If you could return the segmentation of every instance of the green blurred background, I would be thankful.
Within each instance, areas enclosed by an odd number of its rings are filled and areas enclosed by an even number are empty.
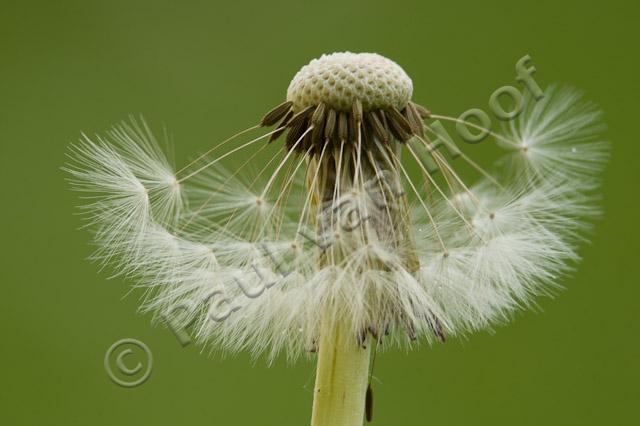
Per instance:
[[[61,170],[67,145],[78,139],[80,132],[98,133],[132,113],[142,113],[159,133],[166,124],[174,138],[177,164],[252,123],[266,110],[283,100],[290,79],[302,64],[321,54],[342,50],[379,52],[399,62],[414,79],[414,99],[437,112],[456,115],[471,107],[485,107],[490,94],[501,85],[515,84],[514,64],[522,55],[531,54],[539,83],[565,82],[582,89],[604,109],[614,152],[603,185],[605,217],[597,223],[592,243],[581,248],[583,261],[558,298],[541,300],[539,312],[523,312],[507,327],[407,353],[389,351],[376,361],[374,425],[638,425],[639,376],[638,278],[638,197],[640,145],[632,131],[638,121],[639,94],[638,53],[640,3],[632,1],[440,2],[420,1],[224,2],[204,1],[0,1],[0,157],[2,221],[0,317],[2,325],[0,396],[0,425],[303,425],[309,422],[314,368],[310,361],[289,365],[282,359],[270,367],[245,355],[224,359],[192,345],[183,349],[166,327],[150,325],[150,316],[136,314],[139,292],[126,296],[130,284],[107,275],[85,259],[91,252],[88,232],[78,230],[77,195],[70,192]],[[104,353],[114,341],[129,336],[147,343],[155,357],[154,373],[146,383],[131,390],[110,382],[102,366]]]

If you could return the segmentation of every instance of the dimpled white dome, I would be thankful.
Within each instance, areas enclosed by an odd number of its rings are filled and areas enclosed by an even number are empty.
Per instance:
[[[402,111],[411,98],[413,88],[411,79],[398,64],[380,55],[373,53],[360,53],[342,52],[322,56],[306,65],[296,74],[289,86],[287,93],[287,100],[293,102],[293,111],[299,111],[307,107],[323,102],[330,108],[342,111],[351,111],[353,100],[360,99],[364,111],[389,108],[393,106]]]

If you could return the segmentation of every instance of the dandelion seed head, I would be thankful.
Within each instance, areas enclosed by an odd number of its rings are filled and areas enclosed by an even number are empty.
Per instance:
[[[608,146],[598,138],[600,113],[571,89],[548,88],[541,100],[525,99],[524,111],[495,137],[505,154],[493,164],[481,166],[463,154],[454,162],[432,146],[435,136],[426,109],[412,101],[412,81],[397,64],[379,55],[345,53],[322,56],[302,68],[290,84],[286,101],[269,111],[252,130],[274,127],[272,131],[249,137],[235,145],[224,142],[176,172],[171,166],[145,122],[122,123],[101,137],[85,137],[71,149],[72,162],[67,168],[74,188],[92,197],[82,208],[99,250],[95,256],[147,290],[142,309],[192,327],[198,340],[227,351],[247,351],[272,358],[283,352],[290,360],[317,349],[320,333],[339,324],[353,342],[375,334],[381,345],[406,344],[421,338],[437,340],[478,330],[506,321],[514,310],[534,304],[536,296],[553,294],[578,257],[575,244],[582,239],[589,218],[594,216],[593,198]],[[242,163],[228,170],[221,163],[231,155]],[[457,169],[468,165],[477,175],[463,179]],[[266,156],[269,142],[285,141]],[[428,161],[436,167],[438,174],[425,168]]]

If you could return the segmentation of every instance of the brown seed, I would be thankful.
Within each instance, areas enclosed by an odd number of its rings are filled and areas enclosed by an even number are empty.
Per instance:
[[[297,151],[301,153],[307,152],[311,147],[311,155],[320,154],[320,145],[312,145],[312,131],[306,133],[297,148]]]
[[[320,103],[315,109],[311,117],[311,122],[314,126],[318,124],[320,124],[324,122],[325,113],[325,109],[326,107],[324,103]]]
[[[420,117],[412,103],[409,103],[405,110],[405,116],[411,125],[413,130],[413,133],[417,135],[422,137],[424,135],[422,119]]]
[[[411,134],[415,134],[417,130],[410,114],[408,106],[401,111],[401,113],[405,119],[409,124],[411,128]]]
[[[378,114],[374,111],[370,111],[372,112],[365,113],[365,118],[368,123],[371,127],[373,132],[378,139],[382,142],[387,143],[389,142],[389,136],[384,128],[384,127],[378,116]]]
[[[360,126],[360,147],[366,151],[369,145],[374,143],[373,138],[372,138],[374,134],[373,130],[371,126],[367,121],[368,120],[363,120]],[[357,145],[357,138],[356,143]]]
[[[319,148],[323,148],[325,142],[323,132],[323,127],[317,126],[319,127],[314,127],[311,133],[310,134],[310,143]]]
[[[395,107],[392,107],[386,111],[391,125],[400,129],[405,133],[411,135],[412,133],[412,126],[407,120]]]
[[[352,114],[354,118],[355,121],[361,123],[363,120],[363,109],[361,101],[357,99],[353,101],[352,108]]]
[[[335,110],[329,109],[326,115],[325,127],[324,132],[325,138],[330,139],[332,138],[335,132],[337,121],[337,115]]]
[[[390,142],[393,140],[393,136],[389,130],[389,125],[387,122],[387,118],[383,110],[380,109],[375,112],[376,119],[377,118],[381,125],[388,142]]]
[[[299,123],[305,121],[315,108],[314,106],[310,106],[295,114],[289,121],[287,125],[287,127],[293,128],[298,126]]]
[[[305,119],[300,119],[295,126],[291,127],[287,135],[285,145],[287,149],[291,150],[298,140],[304,133],[308,127],[308,121]]]
[[[389,132],[389,127],[388,122],[385,111],[381,109],[380,109],[376,111],[376,113],[378,117],[381,122],[383,127],[388,134]]]
[[[293,103],[290,101],[286,101],[277,106],[268,112],[263,117],[260,122],[260,126],[267,127],[271,126],[275,124],[289,112]]]
[[[343,112],[340,112],[338,116],[338,136],[341,142],[345,142],[348,141],[349,134],[348,127],[348,117],[347,113]]]
[[[316,109],[311,117],[311,123],[313,126],[310,139],[311,143],[318,146],[323,146],[324,142],[324,122],[326,117],[325,110],[325,103],[320,103]]]
[[[290,110],[285,116],[275,132],[271,135],[268,141],[268,143],[270,143],[276,140],[286,131],[288,122],[291,118],[293,115],[293,111]]]
[[[349,138],[348,140],[354,143],[357,143],[358,137],[358,129],[360,128],[363,130],[364,126],[361,128],[359,124],[362,124],[362,120],[356,120],[354,113],[349,115],[348,126],[348,132]]]
[[[390,131],[396,139],[402,142],[405,142],[411,138],[411,134],[404,131],[397,122],[393,118],[389,118],[388,123],[389,121],[389,129]]]

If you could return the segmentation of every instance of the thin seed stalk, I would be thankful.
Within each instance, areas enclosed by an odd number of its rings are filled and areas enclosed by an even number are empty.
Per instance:
[[[340,322],[334,326],[330,327],[321,334],[318,350],[317,365],[311,426],[361,426],[363,422],[365,409],[365,399],[368,382],[371,344],[358,345],[356,339]]]

